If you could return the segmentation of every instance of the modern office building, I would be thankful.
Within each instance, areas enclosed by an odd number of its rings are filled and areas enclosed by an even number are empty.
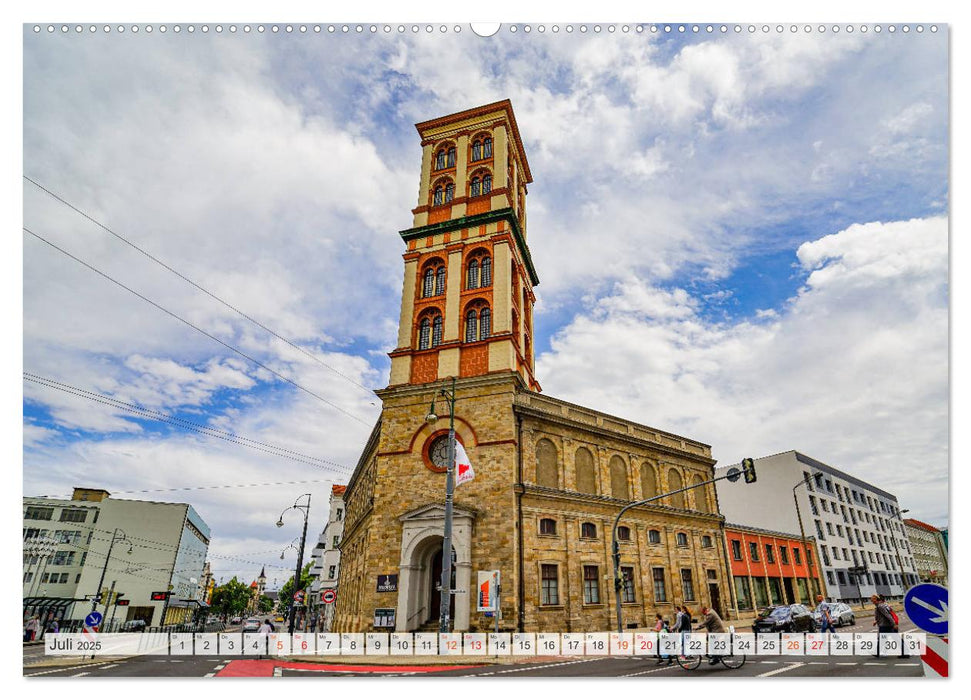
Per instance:
[[[877,593],[890,598],[899,598],[918,578],[911,546],[907,538],[896,496],[880,488],[796,451],[790,451],[754,460],[759,480],[742,491],[726,481],[717,482],[718,504],[727,521],[751,527],[815,537],[826,585],[832,600],[854,603]],[[716,469],[716,476],[722,475],[735,464]]]
[[[111,498],[109,492],[99,489],[75,488],[71,499],[24,497],[23,534],[24,565],[23,592],[25,614],[39,614],[65,620],[81,620],[91,610],[92,598],[99,593],[103,602],[98,608],[107,623],[140,619],[150,626],[162,625],[163,611],[166,624],[187,621],[205,604],[200,599],[200,589],[210,536],[209,527],[189,504],[153,502]],[[128,603],[106,609],[105,602],[114,603],[120,593]],[[168,600],[152,601],[152,593],[168,593]],[[50,554],[35,553],[42,544],[48,544]]]
[[[913,549],[913,555],[921,581],[938,583],[946,586],[948,579],[948,561],[946,545],[942,531],[935,527],[919,520],[905,518],[904,522],[909,540]]]
[[[747,613],[765,606],[798,603],[808,604],[813,602],[816,594],[826,594],[826,587],[820,570],[815,538],[809,536],[804,541],[799,535],[772,531],[730,523],[725,524],[725,549],[734,583],[733,604],[740,613]]]
[[[330,590],[337,590],[339,576],[341,552],[339,547],[343,536],[345,506],[343,497],[346,490],[345,485],[333,485],[330,498],[328,522],[321,534],[313,551],[313,564],[310,574],[315,577],[311,590],[311,597],[316,605],[318,617],[318,631],[330,631],[336,607],[335,601],[325,602],[321,599],[324,592]]]

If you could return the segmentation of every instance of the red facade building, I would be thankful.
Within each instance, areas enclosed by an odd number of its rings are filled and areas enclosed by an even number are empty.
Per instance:
[[[768,605],[798,603],[812,604],[817,593],[826,594],[825,585],[820,574],[816,544],[814,538],[807,538],[805,542],[796,535],[725,523],[726,554],[733,583],[737,609],[741,611],[757,609]]]

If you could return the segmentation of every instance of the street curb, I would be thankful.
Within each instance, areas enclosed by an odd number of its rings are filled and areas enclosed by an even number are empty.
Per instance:
[[[22,667],[24,673],[38,669],[94,665],[126,661],[135,658],[139,658],[137,656],[109,657],[103,657],[99,656],[94,659],[87,658],[86,656],[79,659],[76,657],[55,657],[53,656],[44,658],[50,658],[50,662],[24,665]]]

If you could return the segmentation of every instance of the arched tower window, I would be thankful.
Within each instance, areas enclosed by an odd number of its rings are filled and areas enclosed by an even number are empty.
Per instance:
[[[450,146],[447,150],[446,161],[448,167],[454,167],[456,162],[456,150],[454,146]]]
[[[439,205],[443,204],[444,192],[444,187],[440,184],[434,188],[433,205]]]
[[[442,317],[439,315],[433,319],[432,328],[432,341],[431,343],[432,347],[436,347],[442,343],[443,324]]]
[[[481,271],[481,286],[486,287],[491,286],[492,280],[491,267],[492,269],[491,259],[488,255],[481,259],[480,265]]]
[[[584,447],[579,447],[575,454],[576,482],[576,490],[582,493],[597,494],[596,477],[593,457],[589,450]]]
[[[478,139],[473,142],[472,147],[472,162],[477,161],[482,159],[482,142]]]
[[[435,170],[445,169],[446,157],[446,153],[445,149],[442,149],[437,152],[435,162]]]
[[[544,438],[538,441],[536,448],[536,483],[540,486],[555,488],[559,488],[559,471],[557,463],[557,452],[555,446],[549,439]]]
[[[436,182],[433,190],[432,205],[437,206],[450,203],[454,199],[455,189],[454,182],[447,177],[443,177]]]
[[[445,277],[446,271],[444,266],[439,266],[436,271],[435,290],[435,295],[439,295],[444,294],[445,288]]]
[[[492,178],[491,174],[487,174],[483,176],[482,185],[482,194],[484,195],[490,193],[492,188]]]
[[[479,339],[482,340],[487,339],[491,334],[491,313],[489,308],[485,307],[480,311],[479,326]]]
[[[483,142],[483,158],[488,158],[492,157],[492,146],[493,142],[491,137],[486,137]]]
[[[422,297],[429,297],[433,295],[434,287],[434,279],[435,273],[434,268],[430,267],[425,270],[423,278]]]
[[[474,259],[469,262],[467,270],[467,289],[474,289],[479,287],[479,263],[477,259]]]
[[[680,474],[676,469],[671,468],[668,473],[668,491],[674,491],[684,488],[684,484]],[[686,509],[685,497],[683,492],[675,494],[670,497],[671,505],[677,508]]]
[[[454,195],[454,184],[450,182],[445,186],[444,202],[447,203],[453,201]]]
[[[611,495],[615,498],[625,500],[630,500],[627,478],[627,469],[624,461],[621,457],[614,455],[610,461]]]
[[[475,309],[469,309],[466,315],[466,333],[465,338],[466,342],[474,342],[477,338],[477,313]]]
[[[425,317],[420,321],[419,336],[419,341],[418,346],[420,350],[427,349],[430,347],[430,338],[431,322],[429,318]]]
[[[656,475],[653,465],[649,463],[643,463],[641,470],[641,480],[642,498],[650,498],[658,495]]]
[[[479,196],[481,193],[481,180],[477,177],[473,177],[470,183],[470,196],[473,197]]]

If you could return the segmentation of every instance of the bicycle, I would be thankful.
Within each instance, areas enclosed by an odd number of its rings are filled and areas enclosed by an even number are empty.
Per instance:
[[[726,668],[734,670],[740,668],[746,662],[746,656],[743,654],[729,654],[720,656],[719,660]],[[699,667],[702,659],[702,655],[678,655],[676,658],[678,665],[685,670],[693,670]],[[711,659],[712,655],[705,654],[704,658]]]

